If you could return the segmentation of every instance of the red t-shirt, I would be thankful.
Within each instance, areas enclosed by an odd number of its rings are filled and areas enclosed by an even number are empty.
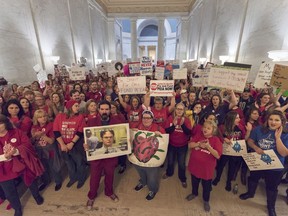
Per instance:
[[[143,109],[140,105],[138,109],[134,109],[129,105],[128,104],[125,110],[127,113],[128,120],[130,129],[133,128],[137,128],[140,123],[141,122]]]
[[[174,131],[170,134],[169,135],[169,145],[171,145],[177,147],[181,147],[187,145],[190,137],[190,133],[189,135],[186,135],[183,131],[181,126],[180,125],[181,118],[180,117]],[[174,117],[173,116],[169,116],[166,122],[165,128],[171,127],[173,124]],[[184,123],[187,128],[191,131],[192,129],[190,120],[186,117],[184,117]]]
[[[97,102],[101,101],[102,99],[102,93],[98,91],[94,92],[90,91],[86,93],[86,98],[87,100],[92,99],[96,101]]]
[[[14,118],[10,118],[10,120],[15,126],[17,128],[24,132],[29,138],[31,135],[32,120],[28,117],[24,115],[23,115],[21,119],[19,121],[18,117]]]
[[[38,131],[44,132],[46,136],[50,138],[54,138],[53,128],[53,124],[54,123],[50,122],[49,123],[42,127],[38,125],[33,125],[32,127],[32,131],[35,132],[40,132]],[[36,145],[42,146],[43,147],[47,145],[47,142],[41,138],[38,140],[36,140]]]
[[[198,178],[200,178],[206,180],[210,180],[213,178],[217,160],[207,149],[195,148],[194,147],[191,151],[190,157],[188,165],[188,169],[190,173]],[[221,156],[223,147],[222,148],[222,143],[218,137],[217,136],[213,136],[213,137],[208,138],[210,144],[212,148],[216,150],[218,152],[219,156]],[[198,142],[206,139],[204,136],[202,132],[194,136],[191,141],[194,142]]]
[[[158,131],[163,134],[166,133],[164,129],[165,128],[163,128],[160,126],[154,123],[152,123],[150,127],[146,128],[148,127],[145,127],[141,122],[140,125],[138,127],[139,130],[149,131],[153,132]]]
[[[153,111],[154,117],[154,123],[158,124],[159,125],[164,128],[166,123],[166,121],[169,115],[169,107],[165,107],[160,110],[158,110],[153,107],[151,109],[152,113]]]
[[[56,117],[53,124],[53,131],[58,131],[61,133],[62,137],[63,140],[65,144],[71,142],[77,132],[79,132],[83,133],[83,128],[85,127],[85,123],[84,116],[81,114],[73,116],[69,118],[68,119],[65,113],[58,113]]]

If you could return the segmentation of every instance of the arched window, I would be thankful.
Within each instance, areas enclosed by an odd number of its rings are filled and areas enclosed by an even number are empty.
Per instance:
[[[154,25],[149,25],[145,27],[144,27],[140,34],[141,37],[154,36],[158,36],[158,26]]]

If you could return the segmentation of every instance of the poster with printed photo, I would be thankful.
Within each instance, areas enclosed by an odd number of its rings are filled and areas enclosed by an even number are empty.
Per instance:
[[[250,171],[263,170],[282,169],[284,168],[281,162],[275,153],[274,150],[265,150],[263,155],[262,153],[261,155],[257,153],[256,152],[243,154],[242,156],[248,167]]]
[[[88,146],[90,150],[86,151],[87,161],[89,161],[107,158],[118,157],[116,156],[126,155],[131,153],[131,145],[129,139],[130,137],[129,124],[118,124],[114,125],[94,127],[84,127],[84,141]]]
[[[167,96],[169,97],[173,96],[174,88],[174,80],[150,80],[150,96],[154,96],[154,97],[158,96],[163,97]]]
[[[223,145],[223,155],[236,156],[242,156],[242,154],[246,154],[247,152],[246,141],[244,140],[234,140],[236,141],[232,141],[232,144],[228,144],[224,142]]]

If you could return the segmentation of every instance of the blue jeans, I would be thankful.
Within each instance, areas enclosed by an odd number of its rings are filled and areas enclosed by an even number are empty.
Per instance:
[[[148,187],[149,191],[151,191],[157,193],[159,189],[159,167],[141,167],[137,165],[134,165],[140,177],[140,183],[145,186],[146,184]]]
[[[178,178],[179,178],[181,182],[186,182],[186,168],[185,164],[186,156],[188,148],[188,145],[187,145],[180,147],[176,147],[169,144],[168,148],[167,161],[168,162],[166,171],[166,175],[169,176],[173,176],[174,172],[174,166],[175,158],[177,155],[178,167]]]

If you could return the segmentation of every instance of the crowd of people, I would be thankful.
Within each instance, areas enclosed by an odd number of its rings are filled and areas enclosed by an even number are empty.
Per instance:
[[[147,200],[153,200],[159,190],[160,178],[167,179],[174,175],[174,167],[177,157],[179,182],[183,188],[187,188],[186,156],[189,161],[187,167],[191,177],[192,192],[185,198],[189,202],[198,196],[198,189],[201,181],[203,188],[203,206],[205,211],[210,212],[210,205],[209,201],[212,185],[216,186],[221,179],[224,168],[228,162],[228,169],[225,190],[229,192],[234,189],[232,183],[240,172],[242,185],[247,185],[248,191],[240,196],[240,200],[245,200],[254,196],[260,178],[264,178],[266,186],[267,206],[269,216],[276,215],[275,206],[280,182],[288,183],[286,169],[251,171],[247,179],[248,168],[241,157],[222,155],[223,143],[230,144],[236,140],[246,140],[248,152],[256,152],[262,155],[264,150],[273,149],[283,165],[287,168],[288,142],[288,135],[286,121],[288,102],[281,92],[274,96],[271,88],[255,89],[251,83],[247,84],[243,92],[235,94],[233,90],[219,89],[210,89],[206,87],[194,87],[191,79],[183,80],[175,80],[173,97],[151,97],[148,90],[151,77],[146,77],[147,93],[143,95],[120,95],[115,76],[109,77],[107,72],[95,76],[88,74],[86,81],[73,82],[67,77],[48,75],[45,88],[41,88],[37,80],[27,87],[14,84],[3,89],[0,99],[0,204],[7,199],[10,203],[8,207],[15,209],[15,216],[21,216],[23,212],[19,196],[17,192],[17,183],[22,180],[30,190],[37,204],[40,205],[45,201],[39,192],[45,189],[52,179],[55,183],[55,191],[61,190],[63,181],[62,170],[64,161],[68,171],[69,181],[65,187],[70,187],[77,182],[77,189],[82,188],[90,172],[90,187],[87,197],[87,209],[92,210],[101,179],[104,174],[105,194],[114,202],[119,201],[119,197],[115,194],[113,184],[115,170],[118,165],[120,174],[125,173],[127,156],[123,156],[96,160],[87,162],[85,151],[89,150],[88,144],[84,142],[83,127],[103,126],[124,123],[129,123],[130,129],[150,131],[160,134],[169,133],[169,142],[166,163],[166,172],[160,177],[160,167],[145,167],[134,165],[140,178],[134,189],[138,192],[147,185],[149,192],[146,197]],[[108,129],[101,133],[101,139],[109,144],[114,138],[114,133]]]

